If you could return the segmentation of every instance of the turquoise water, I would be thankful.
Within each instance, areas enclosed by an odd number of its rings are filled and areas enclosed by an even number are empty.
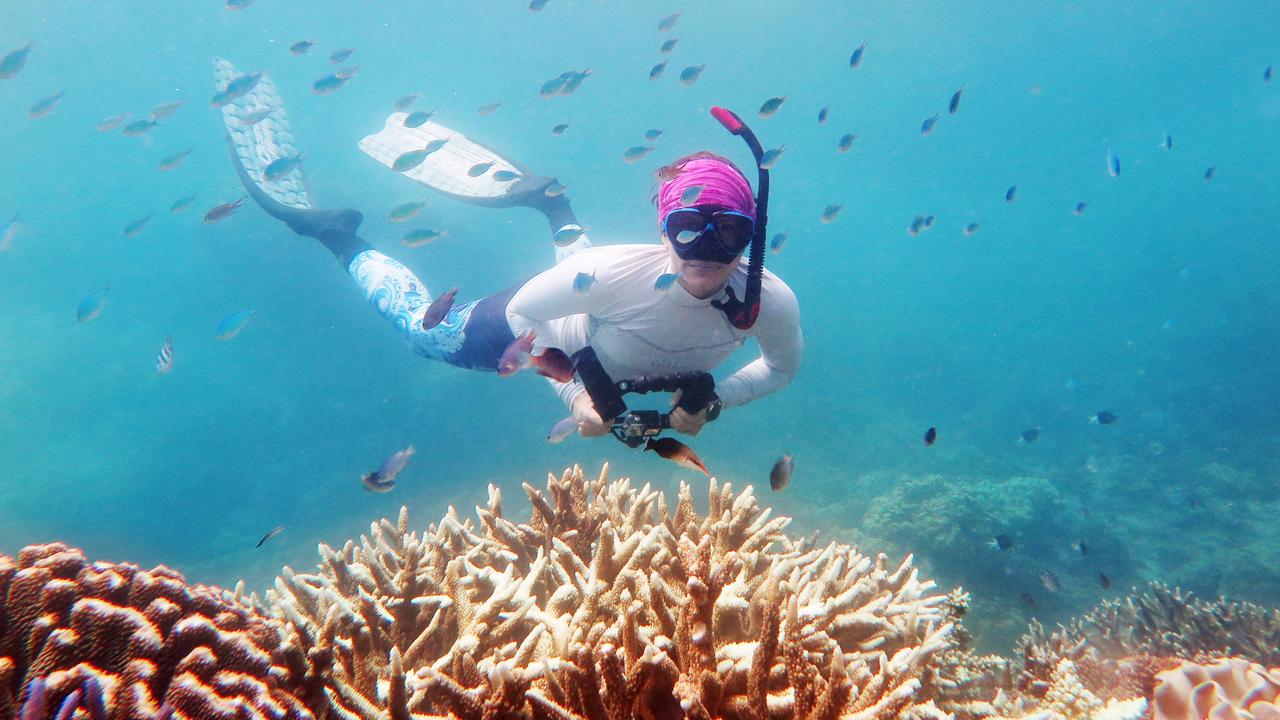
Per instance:
[[[220,114],[208,107],[213,56],[271,74],[284,98],[316,202],[365,212],[361,236],[407,264],[437,292],[458,284],[462,300],[499,290],[553,262],[545,221],[535,212],[468,207],[437,195],[409,226],[388,223],[389,208],[431,193],[364,157],[355,142],[380,128],[395,99],[411,91],[446,124],[563,183],[595,243],[655,242],[651,170],[685,153],[706,148],[748,165],[750,155],[706,113],[716,103],[739,111],[769,147],[787,146],[773,173],[770,231],[791,233],[787,247],[767,262],[800,297],[806,363],[792,387],[726,414],[690,442],[719,478],[755,489],[804,531],[899,555],[912,549],[927,575],[974,593],[973,624],[984,646],[1005,647],[1031,617],[1058,622],[1149,579],[1271,604],[1280,603],[1276,530],[1280,329],[1275,169],[1280,167],[1280,81],[1263,82],[1264,67],[1280,61],[1280,9],[1269,3],[1209,4],[1025,3],[644,3],[551,1],[538,14],[511,0],[445,11],[443,6],[260,0],[239,13],[207,0],[195,4],[10,2],[0,13],[0,54],[33,43],[27,67],[0,85],[0,222],[18,212],[22,226],[0,264],[0,550],[58,539],[99,558],[174,565],[194,581],[265,587],[282,565],[311,566],[317,541],[339,544],[405,503],[423,525],[454,505],[467,514],[493,481],[515,506],[521,485],[576,462],[673,491],[683,479],[705,493],[701,477],[605,439],[545,443],[545,431],[566,413],[539,377],[470,373],[415,357],[364,302],[329,254],[249,205],[223,224],[201,224],[203,211],[241,195],[223,143]],[[142,139],[94,131],[98,120],[183,97],[190,101]],[[358,477],[409,443],[419,451],[390,495],[364,493]],[[332,96],[310,93],[336,48],[351,47],[361,74]],[[593,69],[574,96],[541,99],[537,89],[564,70]],[[782,451],[797,457],[792,486],[771,494],[767,470]],[[449,238],[415,250],[398,244],[406,227],[449,228]],[[226,314],[257,310],[239,337],[219,343],[213,329]],[[100,287],[111,287],[100,317],[77,324],[76,304]],[[641,164],[620,159],[652,127],[667,131]],[[680,36],[664,78],[647,79],[663,39]],[[174,371],[157,377],[154,357],[169,334],[175,345]],[[47,118],[29,119],[27,108],[60,89],[67,95]],[[935,226],[912,238],[905,231],[915,214],[936,214]],[[192,146],[183,166],[159,173],[158,159]],[[124,238],[122,228],[150,212],[155,218],[138,237]],[[754,113],[768,97],[789,99],[769,120]],[[682,67],[707,64],[696,85],[677,83]],[[1036,579],[1042,567],[1058,575],[1062,589],[1051,594]],[[170,214],[170,203],[193,192],[199,197],[187,214]],[[836,141],[850,130],[860,134],[851,153],[837,154]],[[999,532],[1016,540],[1005,552],[985,547]],[[1107,427],[1086,422],[1101,409],[1121,418]],[[818,222],[824,206],[844,203],[835,223]],[[296,58],[286,48],[304,37],[318,45]],[[661,17],[684,12],[670,34],[655,29]],[[1120,177],[1106,173],[1108,147],[1122,160]],[[278,524],[287,529],[258,550],[253,543]],[[721,378],[752,357],[745,353],[715,371]],[[959,112],[947,114],[948,98],[964,85]],[[849,53],[867,42],[860,67],[848,68]],[[1014,441],[1033,426],[1043,433],[1034,444]],[[919,441],[928,426],[939,430],[932,448]],[[920,123],[942,113],[927,137]]]

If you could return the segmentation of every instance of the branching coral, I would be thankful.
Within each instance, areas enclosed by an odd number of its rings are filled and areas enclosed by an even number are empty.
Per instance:
[[[313,717],[297,696],[306,694],[304,657],[281,637],[280,628],[233,593],[200,586],[186,586],[181,575],[161,566],[147,572],[131,564],[89,563],[81,553],[58,543],[25,547],[16,559],[0,557],[0,718],[20,717],[24,720],[66,719],[119,720],[257,718],[301,720]]]
[[[317,669],[327,654],[333,658],[326,690],[333,715],[343,720],[448,716],[465,720],[607,720],[671,718],[753,720],[915,717],[942,717],[921,689],[921,671],[950,642],[945,595],[929,594],[934,583],[919,580],[909,557],[896,567],[835,543],[817,549],[783,534],[789,520],[760,509],[750,488],[738,494],[712,480],[707,516],[696,513],[690,487],[682,485],[674,509],[660,492],[601,476],[590,481],[576,468],[548,481],[545,491],[525,484],[533,515],[527,523],[505,517],[500,492],[492,486],[475,524],[452,510],[421,534],[410,530],[407,513],[372,525],[370,534],[336,551],[322,545],[319,572],[300,574],[287,569],[268,597],[281,618],[296,628]]]

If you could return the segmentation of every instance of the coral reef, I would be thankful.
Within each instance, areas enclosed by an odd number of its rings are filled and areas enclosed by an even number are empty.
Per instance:
[[[1183,663],[1179,667],[1159,673],[1152,706],[1154,720],[1197,720],[1201,718],[1279,720],[1280,714],[1280,669],[1267,670],[1263,665],[1232,657],[1207,666],[1193,663]]]
[[[322,562],[315,573],[285,571],[268,598],[281,618],[295,629],[318,672],[324,656],[332,656],[325,687],[332,716],[345,720],[445,716],[463,719],[618,720],[629,718],[740,719],[942,717],[919,680],[925,668],[949,644],[953,626],[947,595],[929,594],[934,585],[919,579],[909,557],[895,567],[838,543],[813,548],[782,533],[789,521],[760,509],[750,488],[738,494],[711,480],[708,515],[695,512],[691,489],[682,484],[674,509],[660,492],[607,479],[607,468],[592,481],[577,468],[549,478],[545,491],[525,484],[533,515],[527,523],[507,519],[496,487],[474,523],[452,510],[423,533],[410,531],[407,513],[372,525],[370,534],[337,550],[321,545]]]
[[[161,566],[148,571],[133,565],[86,561],[83,554],[58,543],[24,547],[16,558],[0,557],[0,718],[107,720],[258,718],[302,720],[314,717],[297,697],[305,695],[304,658],[280,632],[280,628],[237,594],[205,587],[185,585],[182,575]]]

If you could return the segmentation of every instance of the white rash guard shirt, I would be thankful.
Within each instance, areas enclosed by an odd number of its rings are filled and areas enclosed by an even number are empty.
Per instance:
[[[605,371],[616,381],[650,375],[712,370],[751,337],[757,338],[761,356],[716,384],[716,391],[725,406],[741,405],[782,388],[792,380],[802,362],[803,344],[797,300],[788,285],[766,269],[763,274],[760,315],[751,330],[739,330],[730,324],[724,312],[710,305],[712,300],[728,298],[723,290],[713,298],[697,299],[676,282],[667,292],[655,290],[657,278],[671,271],[668,251],[664,245],[622,244],[581,249],[527,282],[515,293],[506,309],[507,321],[516,337],[535,330],[535,355],[548,347],[557,347],[570,355],[588,345],[593,347]],[[577,379],[568,383],[551,382],[567,407],[584,388]],[[748,264],[742,257],[737,270],[728,283],[740,300],[744,295]],[[595,276],[589,291],[579,294],[572,288],[579,273]]]

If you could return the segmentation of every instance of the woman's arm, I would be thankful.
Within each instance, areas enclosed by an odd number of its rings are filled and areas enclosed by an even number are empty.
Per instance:
[[[794,378],[801,364],[803,353],[803,339],[799,322],[799,308],[794,294],[782,281],[772,278],[777,285],[772,284],[762,304],[762,312],[756,327],[756,336],[761,352],[761,356],[717,384],[716,391],[725,407],[741,405],[785,387]]]

